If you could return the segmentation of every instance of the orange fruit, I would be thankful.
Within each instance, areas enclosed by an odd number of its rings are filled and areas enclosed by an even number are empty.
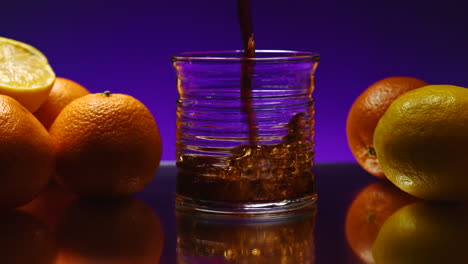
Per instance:
[[[375,263],[372,254],[372,246],[382,225],[389,216],[402,207],[417,200],[416,198],[409,195],[399,189],[387,181],[380,181],[371,184],[362,189],[355,198],[348,210],[345,223],[345,231],[347,240],[349,245],[355,254],[366,264],[371,264]]]
[[[34,199],[47,184],[52,176],[54,169],[54,151],[50,136],[41,124],[27,109],[14,99],[8,96],[0,95],[0,166],[1,170],[0,179],[0,208],[13,208],[27,203]]]
[[[348,114],[346,128],[347,138],[350,149],[359,164],[369,173],[379,178],[385,178],[384,172],[381,169],[375,151],[373,144],[373,135],[378,122],[392,102],[401,95],[408,91],[427,85],[426,81],[411,77],[389,77],[378,81],[371,85],[362,93],[358,97],[354,102]]]
[[[57,236],[59,252],[56,264],[102,263],[125,264],[154,264],[159,262],[164,243],[164,234],[159,218],[152,209],[143,202],[137,199],[128,197],[123,199],[109,200],[89,200],[83,199],[75,201],[66,211],[57,228]]]
[[[153,178],[159,166],[161,155],[161,141],[157,125],[150,111],[138,100],[128,95],[104,93],[90,94],[76,99],[66,106],[59,114],[49,130],[55,147],[57,159],[57,175],[59,183],[80,196],[118,196],[129,195],[143,189]]]
[[[377,125],[374,136],[374,144],[381,166],[387,177],[391,181],[402,190],[417,197],[430,200],[468,200],[468,88],[449,85],[429,85],[406,93],[395,100],[388,109]]]
[[[90,93],[86,88],[75,82],[71,80],[65,78],[57,77],[53,86],[49,94],[47,99],[34,114],[39,121],[43,124],[46,129],[49,129],[51,125],[62,109],[68,104],[75,99]]]

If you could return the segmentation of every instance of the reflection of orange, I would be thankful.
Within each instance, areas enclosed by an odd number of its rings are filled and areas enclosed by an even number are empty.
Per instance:
[[[152,180],[159,166],[161,155],[161,141],[157,125],[150,111],[138,100],[128,95],[105,92],[98,94],[91,94],[75,99],[64,108],[56,118],[49,131],[55,146],[57,159],[57,174],[59,182],[72,191],[82,196],[123,196],[132,194],[141,190]]]
[[[49,230],[53,231],[57,225],[57,221],[62,217],[65,209],[69,206],[71,202],[78,197],[74,194],[66,191],[61,188],[55,183],[51,183],[44,192],[43,192],[35,199],[29,203],[19,208],[20,210],[25,211],[31,214],[41,220],[49,226]]]
[[[367,88],[354,102],[349,112],[347,120],[347,137],[349,146],[358,163],[367,171],[373,175],[380,178],[386,178],[381,169],[377,159],[373,145],[373,134],[379,120],[393,101],[398,97],[407,91],[427,85],[424,81],[411,77],[390,77],[378,81]]]
[[[45,225],[29,214],[19,211],[2,211],[0,214],[0,263],[28,264],[32,263],[37,264],[54,264],[57,253],[56,245],[52,235],[50,234]]]
[[[387,218],[394,212],[403,206],[416,200],[417,199],[401,191],[397,188],[387,181],[380,181],[369,185],[361,191],[356,197],[348,210],[345,227],[347,240],[350,246],[357,255],[367,264],[374,263],[371,250],[372,245],[377,235],[379,230]]]
[[[57,264],[96,263],[131,264],[154,264],[159,263],[164,241],[162,227],[158,217],[145,203],[133,198],[126,198],[119,200],[77,200],[68,209],[58,227],[57,232],[59,247],[59,255]]]

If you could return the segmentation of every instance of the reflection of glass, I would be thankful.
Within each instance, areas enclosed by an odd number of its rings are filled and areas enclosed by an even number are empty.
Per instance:
[[[314,263],[314,238],[313,234],[315,221],[315,209],[310,209],[305,211],[274,216],[254,217],[243,217],[197,213],[177,212],[178,246],[177,244],[178,264],[235,263],[276,264],[288,263],[309,264]]]
[[[177,164],[179,171],[177,179],[177,203],[179,207],[189,207],[204,211],[241,212],[283,211],[301,207],[315,198],[313,175],[310,170],[313,164],[314,150],[314,102],[312,95],[314,88],[314,74],[319,58],[317,54],[303,52],[283,51],[256,51],[256,58],[243,58],[243,51],[221,52],[189,53],[174,57],[174,65],[177,71],[179,97],[177,115]],[[252,72],[242,74],[241,67],[247,64]],[[241,85],[247,77],[249,81],[248,89]]]
[[[0,211],[0,263],[23,263],[46,264],[54,264],[57,252],[55,240],[52,234],[48,231],[47,226],[36,218],[24,212],[18,211]]]
[[[380,181],[371,184],[362,189],[354,199],[347,213],[345,229],[346,233],[346,237],[349,245],[357,256],[366,264],[375,264],[371,250],[375,239],[382,225],[389,216],[402,207],[417,200],[417,199],[403,192],[387,181]]]
[[[163,245],[163,231],[158,217],[153,210],[141,201],[133,198],[127,198],[119,200],[106,201],[88,200],[76,200],[66,211],[57,228],[57,238],[59,249],[57,264],[88,263],[98,264],[105,263],[152,264],[159,263]]]

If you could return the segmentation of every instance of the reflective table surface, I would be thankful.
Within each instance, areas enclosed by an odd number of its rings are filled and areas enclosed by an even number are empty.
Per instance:
[[[153,181],[141,192],[128,199],[112,200],[89,200],[79,199],[59,189],[52,188],[29,204],[14,211],[0,212],[0,263],[149,263],[178,264],[245,263],[317,263],[321,264],[386,263],[468,263],[467,253],[468,213],[463,204],[439,204],[420,201],[402,192],[387,182],[374,178],[354,163],[316,164],[314,169],[317,185],[318,200],[315,207],[303,211],[271,216],[251,217],[238,217],[175,211],[174,202],[176,169],[174,163],[163,163]]]
[[[161,263],[195,264],[230,263],[362,263],[354,255],[346,240],[344,226],[347,210],[351,202],[360,189],[375,180],[356,164],[346,164],[316,164],[314,169],[317,185],[318,197],[316,207],[302,212],[292,213],[275,217],[256,217],[248,219],[241,219],[234,217],[217,217],[204,214],[180,213],[176,215],[173,201],[176,170],[175,166],[170,164],[164,164],[158,172],[153,182],[141,193],[136,196],[149,204],[159,215],[164,228],[165,242],[164,248],[161,258]],[[268,255],[262,258],[260,254]],[[267,253],[262,252],[269,249]]]

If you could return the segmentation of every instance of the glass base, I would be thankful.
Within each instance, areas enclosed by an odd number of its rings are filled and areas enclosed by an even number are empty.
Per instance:
[[[317,194],[297,199],[288,200],[284,200],[276,202],[256,202],[252,203],[232,202],[225,202],[201,200],[195,200],[176,193],[176,210],[182,210],[195,211],[208,213],[225,214],[238,214],[247,215],[270,214],[278,214],[311,208],[316,206]]]

